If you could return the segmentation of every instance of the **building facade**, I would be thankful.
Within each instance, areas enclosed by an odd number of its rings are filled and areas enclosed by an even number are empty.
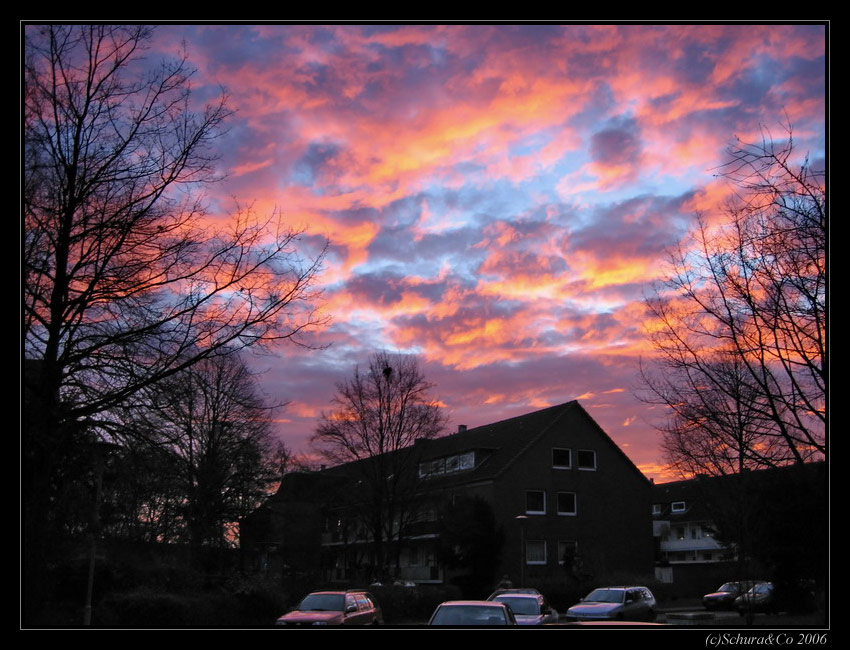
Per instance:
[[[533,584],[562,571],[581,580],[606,579],[616,576],[651,576],[653,563],[651,505],[651,484],[578,402],[573,401],[510,419],[417,443],[403,452],[410,455],[407,478],[410,499],[397,510],[391,550],[384,555],[394,579],[409,583],[446,583],[465,571],[463,554],[493,554],[490,567],[496,576],[508,575],[513,583]],[[285,538],[314,531],[313,558],[302,555],[301,560],[321,567],[326,580],[352,580],[369,562],[369,504],[352,499],[361,484],[354,463],[312,473],[317,486],[299,495],[292,485],[305,479],[284,480],[280,491],[245,523],[243,537],[248,547],[285,552],[293,547]],[[297,527],[293,528],[292,514],[300,508]],[[303,512],[309,512],[312,525],[305,525]],[[489,538],[499,541],[498,547],[486,544]],[[313,501],[305,508],[304,497]],[[474,556],[464,560],[474,564]]]
[[[786,576],[822,582],[826,573],[819,560],[827,556],[827,487],[824,463],[810,463],[715,477],[702,476],[692,479],[654,485],[652,489],[652,508],[657,580],[673,585],[675,592],[683,594],[705,593],[730,580],[769,579]]]

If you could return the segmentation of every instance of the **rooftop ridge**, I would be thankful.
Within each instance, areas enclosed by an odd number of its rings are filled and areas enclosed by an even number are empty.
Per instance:
[[[467,428],[465,431],[453,433],[431,439],[435,441],[447,438],[454,438],[478,431],[478,430],[503,425],[516,420],[526,419],[530,416],[538,415],[548,410],[554,410],[573,405],[578,404],[578,401],[574,399],[566,402],[542,408],[507,418],[498,421]]]

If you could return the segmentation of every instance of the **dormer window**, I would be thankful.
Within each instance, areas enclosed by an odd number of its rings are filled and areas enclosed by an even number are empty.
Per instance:
[[[458,472],[475,468],[475,451],[470,451],[463,453],[419,463],[419,478],[425,478]]]
[[[681,513],[686,511],[686,502],[681,501],[671,503],[671,512],[676,513]]]

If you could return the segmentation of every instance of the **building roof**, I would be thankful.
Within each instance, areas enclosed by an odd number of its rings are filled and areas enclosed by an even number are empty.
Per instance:
[[[695,478],[653,485],[652,491],[652,502],[661,506],[660,511],[653,514],[656,519],[687,521],[697,521],[712,518],[708,505],[709,501],[736,499],[740,497],[742,488],[740,480],[749,480],[754,487],[767,481],[790,479],[796,474],[811,475],[824,472],[824,465],[821,461],[802,465],[790,465],[782,467],[748,471],[742,474],[733,474],[721,476],[699,476]],[[684,502],[685,508],[679,512],[672,511],[672,503]]]
[[[494,480],[507,470],[529,449],[569,412],[579,412],[596,430],[600,437],[610,445],[638,475],[648,481],[640,471],[576,400],[493,423],[460,431],[446,436],[421,441],[396,453],[415,453],[417,463],[444,458],[471,451],[476,452],[475,467],[468,469],[430,478],[428,483],[436,487],[441,487]],[[331,468],[324,471],[333,474],[346,472],[354,463]]]

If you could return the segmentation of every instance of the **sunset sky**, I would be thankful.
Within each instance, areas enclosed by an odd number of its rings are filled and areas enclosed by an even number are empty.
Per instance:
[[[780,140],[784,121],[792,123],[797,149],[820,167],[825,155],[826,38],[824,25],[346,25],[161,25],[153,48],[174,54],[185,40],[189,60],[199,69],[193,85],[201,97],[225,87],[235,114],[220,145],[226,180],[209,190],[212,214],[232,214],[235,200],[262,215],[279,209],[293,225],[306,227],[305,255],[328,239],[331,247],[320,280],[330,324],[310,337],[320,350],[283,346],[272,356],[253,358],[268,398],[290,402],[276,428],[291,450],[304,453],[319,414],[330,409],[336,382],[345,379],[376,350],[418,353],[425,373],[450,416],[450,431],[462,424],[474,427],[577,398],[647,476],[662,479],[658,438],[652,425],[663,415],[636,399],[638,359],[649,357],[642,300],[663,270],[666,249],[677,243],[700,210],[714,216],[731,189],[714,175],[734,137],[759,142],[764,125]]]

